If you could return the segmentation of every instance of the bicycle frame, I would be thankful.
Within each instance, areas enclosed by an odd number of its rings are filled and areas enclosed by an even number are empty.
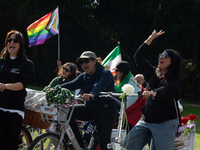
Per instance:
[[[121,104],[120,107],[121,105],[120,111],[120,115],[118,119],[119,121],[118,120],[117,137],[115,138],[115,142],[114,144],[110,143],[107,145],[108,149],[119,150],[128,150],[120,145],[121,144],[123,140],[121,132],[122,132],[122,128],[121,130],[122,126],[123,117],[124,107],[124,102],[123,104],[124,99],[123,98],[125,97],[122,97],[122,102],[119,104]],[[138,94],[127,95],[125,96],[134,97],[142,97],[142,93],[138,92]],[[112,92],[108,93],[108,95],[109,95],[115,99],[113,96],[121,96],[121,93],[110,93]],[[149,145],[149,150],[153,150],[153,138],[151,138],[150,147]],[[107,92],[103,92],[101,93],[105,93]]]
[[[127,149],[123,147],[119,144],[121,144],[123,140],[122,133],[122,127],[123,117],[124,109],[124,105],[123,100],[124,102],[124,97],[122,97],[122,100],[120,104],[120,114],[118,120],[119,120],[118,122],[117,133],[117,137],[115,139],[114,143],[108,143],[107,147],[109,148],[107,149],[120,150],[125,150]],[[122,93],[118,93],[106,92],[101,92],[101,94],[110,96],[117,101],[119,101],[114,97],[112,96],[121,96]],[[137,96],[141,94],[131,94],[133,95],[128,95],[126,96],[135,97],[139,97]]]
[[[41,117],[43,121],[52,123],[61,125],[60,130],[61,128],[61,133],[59,141],[57,145],[56,149],[59,149],[59,147],[61,143],[64,138],[64,134],[66,133],[73,146],[74,150],[81,150],[84,148],[81,148],[69,124],[74,108],[74,104],[70,103],[68,103],[64,106],[58,106],[57,104],[53,104],[49,105],[46,103],[44,103],[44,104],[40,106],[41,112]],[[92,135],[87,149],[89,150],[93,148],[92,147],[94,142],[94,138]],[[95,125],[93,132],[96,130],[96,126]],[[53,132],[56,134],[58,133]],[[71,112],[70,110],[71,107]],[[52,116],[49,116],[50,115]]]
[[[44,104],[40,106],[41,110],[41,117],[43,121],[53,123],[60,125],[61,125],[60,130],[61,128],[61,133],[59,141],[56,149],[58,149],[60,145],[61,142],[64,141],[64,133],[66,133],[73,146],[74,150],[82,150],[82,149],[78,143],[78,142],[69,124],[74,108],[74,105],[71,103],[66,103],[66,106],[60,106],[56,104],[53,104],[49,105],[46,103],[44,103]],[[123,142],[122,131],[122,126],[124,109],[124,105],[123,100],[124,100],[122,97],[122,101],[120,104],[121,108],[120,109],[120,113],[117,130],[117,136],[114,141],[115,142],[109,143],[107,144],[108,149],[119,150],[125,150],[127,149],[119,145]],[[101,92],[101,94],[112,97],[114,99],[118,101],[114,96],[121,96],[121,93],[103,92]],[[91,138],[87,149],[90,150],[91,150],[94,143],[94,136],[91,136]],[[138,97],[138,94],[134,94],[132,95],[128,95],[126,96],[134,97]],[[94,132],[96,129],[96,128],[92,131]],[[70,110],[71,107],[71,112]],[[50,118],[49,116],[50,114]]]

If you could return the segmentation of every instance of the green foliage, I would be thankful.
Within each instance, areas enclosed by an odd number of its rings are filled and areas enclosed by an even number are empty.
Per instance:
[[[33,86],[28,86],[27,88],[40,91],[43,90],[43,87]]]
[[[122,59],[128,61],[131,65],[132,74],[141,73],[138,67],[136,67],[134,59],[134,54],[139,46],[151,33],[154,29],[158,30],[162,29],[167,32],[153,42],[146,57],[153,65],[157,66],[157,54],[168,48],[176,49],[181,55],[183,59],[183,72],[182,76],[183,84],[183,91],[181,97],[192,101],[199,100],[198,90],[200,90],[199,77],[200,72],[198,68],[200,68],[200,53],[199,49],[200,29],[199,27],[200,21],[197,14],[200,14],[200,1],[196,0],[178,0],[174,1],[154,0],[136,0],[132,1],[124,0],[99,0],[95,1],[89,0],[60,0],[56,1],[36,0],[5,0],[0,0],[0,18],[1,26],[0,31],[2,36],[0,38],[3,50],[5,36],[8,31],[12,29],[16,29],[22,32],[25,38],[26,55],[34,62],[36,76],[34,84],[41,86],[47,85],[56,75],[55,69],[56,69],[58,37],[57,35],[49,39],[42,45],[32,47],[28,47],[28,39],[26,29],[29,25],[59,6],[60,28],[60,36],[61,60],[63,64],[68,61],[75,62],[76,58],[85,50],[91,50],[104,59],[113,48],[117,46],[117,41],[121,42],[121,47]],[[79,69],[81,70],[80,64]]]
[[[56,89],[52,89],[47,92],[46,93],[46,97],[47,103],[52,103],[61,104],[61,105],[65,103],[67,99],[68,101],[69,99],[69,101],[73,99],[74,99],[74,95],[69,90],[65,88],[61,88],[61,87],[57,85],[55,88]]]
[[[126,104],[127,98],[126,97],[126,93],[122,93],[120,97],[119,95],[119,98],[123,99],[124,104]]]
[[[193,59],[189,60],[183,60],[183,69],[182,78],[183,82],[182,97],[185,97],[183,98],[190,102],[192,101],[194,102],[198,102],[198,101],[200,97],[198,94],[190,94],[193,93],[198,93],[200,90],[199,82],[200,80],[200,76],[198,68],[196,63],[198,63]]]

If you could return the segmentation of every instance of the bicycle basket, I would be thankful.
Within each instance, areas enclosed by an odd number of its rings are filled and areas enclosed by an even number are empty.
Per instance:
[[[25,116],[23,122],[24,125],[29,125],[36,128],[44,129],[48,129],[51,125],[51,123],[45,122],[43,121],[41,117],[41,113],[36,111],[25,108]]]
[[[64,105],[50,104],[44,103],[44,104],[40,106],[41,113],[41,117],[43,121],[53,123],[65,124],[69,123],[69,121],[71,117],[74,107],[74,105],[70,103],[66,104],[68,105]],[[70,113],[70,106],[72,106],[72,110]]]

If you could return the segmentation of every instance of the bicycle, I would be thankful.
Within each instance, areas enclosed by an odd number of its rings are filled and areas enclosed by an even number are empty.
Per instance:
[[[101,95],[107,95],[111,97],[117,101],[120,105],[120,109],[119,114],[120,114],[118,118],[117,134],[117,135],[113,141],[112,142],[107,144],[107,148],[111,150],[126,150],[126,148],[122,147],[121,144],[122,143],[125,136],[126,136],[126,132],[123,136],[122,131],[122,125],[124,114],[126,117],[124,106],[124,97],[122,97],[121,102],[113,96],[117,96],[117,97],[121,96],[122,93],[118,93],[106,92],[101,92]],[[127,95],[125,96],[134,97],[142,97],[142,96],[141,92],[138,92],[138,94]]]
[[[75,150],[81,150],[85,148],[81,148],[69,124],[74,108],[74,104],[70,103],[65,103],[65,105],[50,104],[44,103],[40,107],[42,120],[46,122],[54,123],[55,124],[54,128],[54,132],[45,133],[35,138],[29,147],[28,150],[30,150],[35,149],[33,150],[42,149],[50,149],[63,150],[67,150],[70,145]],[[121,96],[121,93],[103,92],[101,92],[101,95],[104,95],[112,97],[120,103],[121,108],[120,111],[120,115],[118,123],[117,137],[116,137],[114,142],[108,144],[108,148],[111,149],[116,150],[120,148],[120,149],[125,150],[125,148],[121,147],[120,144],[121,143],[123,139],[121,134],[122,132],[122,124],[124,108],[123,100],[122,98],[122,102],[119,102],[120,101],[113,96]],[[88,145],[87,150],[91,150],[92,149],[94,144],[97,139],[97,132],[96,127],[95,125],[91,135],[90,141]],[[65,141],[64,136],[65,132],[68,137],[69,141]],[[131,96],[138,96],[138,94],[133,94],[135,95],[128,95]],[[71,142],[71,144],[68,143]],[[71,112],[70,110],[71,107]]]
[[[42,135],[42,129],[33,127],[32,126],[28,126],[26,127],[30,134],[33,140],[34,138],[35,137],[36,137],[40,135],[41,133]]]
[[[26,150],[28,148],[32,141],[32,138],[27,128],[25,128],[27,127],[23,125],[21,130],[21,134],[20,134],[19,138],[18,142],[19,140],[18,149],[19,150]]]
[[[109,143],[108,142],[107,148],[111,150],[127,150],[127,149],[121,146],[121,144],[123,141],[124,137],[122,137],[122,126],[123,116],[125,112],[124,107],[124,102],[123,104],[124,98],[123,96],[122,99],[122,100],[120,104],[121,108],[120,106],[120,115],[118,119],[119,119],[118,123],[117,132],[117,136],[113,142]],[[112,97],[117,100],[117,99],[113,97],[116,96],[121,96],[121,93],[104,92],[102,92],[100,93],[105,94],[107,94],[111,96]],[[140,92],[138,92],[138,94],[127,95],[125,96],[134,97],[142,97],[142,93]],[[153,145],[154,147],[153,141],[153,137],[151,137],[149,148],[149,150],[153,150]],[[126,117],[126,114],[125,115]]]
[[[73,148],[76,150],[80,150],[82,149],[79,145],[71,128],[69,124],[74,108],[74,104],[70,103],[65,103],[65,105],[60,105],[54,104],[48,105],[47,103],[43,103],[45,104],[41,105],[41,114],[42,120],[48,122],[53,123],[55,124],[54,128],[54,132],[50,132],[42,134],[35,138],[35,139],[31,144],[28,149],[30,150],[35,149],[57,149],[64,150],[68,149],[69,144],[68,141],[65,141],[64,136],[65,132],[67,134],[69,139],[72,144]],[[95,128],[91,138],[93,140],[96,138],[94,137],[96,128]],[[92,148],[92,142],[90,142],[88,146],[88,150]]]

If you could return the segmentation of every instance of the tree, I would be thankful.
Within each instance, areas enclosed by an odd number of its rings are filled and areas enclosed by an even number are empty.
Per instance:
[[[154,0],[136,0],[132,1],[124,0],[62,0],[55,1],[37,0],[12,0],[11,4],[6,0],[0,0],[0,7],[1,35],[0,39],[4,41],[6,33],[11,29],[16,29],[22,32],[26,41],[26,51],[28,58],[32,60],[35,66],[36,78],[34,84],[42,86],[47,85],[56,74],[55,70],[57,58],[57,47],[58,41],[56,35],[49,39],[42,45],[32,47],[28,48],[28,39],[26,29],[29,25],[46,14],[55,9],[58,4],[60,17],[61,61],[64,63],[68,61],[75,62],[76,58],[85,50],[91,50],[104,59],[111,50],[116,46],[119,40],[121,44],[122,59],[128,61],[131,65],[131,70],[133,74],[140,73],[139,69],[135,64],[133,56],[136,50],[151,33],[154,29],[158,30],[162,29],[166,31],[164,35],[155,40],[152,44],[146,57],[153,65],[157,66],[157,55],[165,49],[170,48],[177,50],[181,55],[183,59],[183,72],[182,76],[183,84],[183,90],[181,97],[186,99],[195,100],[199,98],[198,94],[200,82],[199,77],[200,73],[198,69],[200,66],[200,61],[199,41],[200,31],[199,27],[200,21],[197,14],[200,14],[200,1],[194,0],[178,0],[174,1]],[[5,44],[2,41],[2,50]],[[77,64],[80,70],[80,65]]]

